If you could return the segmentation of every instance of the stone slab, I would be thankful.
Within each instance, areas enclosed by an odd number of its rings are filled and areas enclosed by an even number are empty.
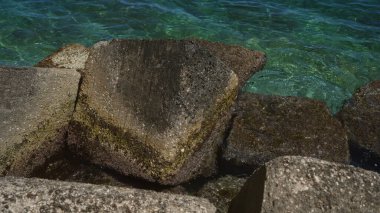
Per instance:
[[[9,177],[4,177],[0,179],[0,211],[3,212],[113,212],[147,212],[193,212],[212,213],[216,211],[215,207],[205,199],[183,195],[160,193],[152,191],[128,188],[105,186],[79,183],[69,182],[64,182],[40,179],[32,179]]]
[[[349,163],[349,152],[346,132],[338,120],[333,117],[328,110],[325,104],[319,101],[298,97],[291,97],[273,96],[245,93],[240,96],[231,132],[227,139],[227,144],[223,154],[224,159],[234,165],[248,168],[249,169],[255,168],[274,158],[285,155],[296,155],[313,157],[336,162],[345,163]]]
[[[46,58],[39,62],[35,65],[36,67],[55,68],[60,68],[73,69],[80,70],[85,68],[85,64],[87,60],[89,53],[89,49],[82,45],[78,44],[70,44],[59,49],[55,52],[48,56]]]

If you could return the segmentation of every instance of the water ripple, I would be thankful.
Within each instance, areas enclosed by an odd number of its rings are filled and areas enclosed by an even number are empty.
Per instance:
[[[374,79],[380,79],[380,67],[377,61],[380,56],[380,2],[376,0],[270,0],[266,1],[254,0],[249,1],[233,0],[206,1],[202,0],[137,0],[101,0],[97,1],[81,0],[0,0],[0,64],[21,66],[32,65],[63,45],[71,43],[82,43],[88,46],[99,40],[115,38],[173,38],[177,39],[194,37],[240,45],[266,52],[269,60],[267,65],[263,71],[254,75],[245,87],[246,91],[269,94],[305,96],[325,101],[333,112],[337,111],[345,99],[349,98],[356,88]]]

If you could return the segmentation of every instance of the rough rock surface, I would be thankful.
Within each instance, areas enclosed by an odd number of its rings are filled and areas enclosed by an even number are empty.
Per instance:
[[[83,80],[73,121],[70,126],[68,142],[72,151],[97,164],[112,168],[124,174],[137,176],[152,181],[156,181],[165,184],[176,184],[201,175],[207,176],[214,172],[218,144],[223,140],[224,134],[230,115],[230,110],[236,98],[238,87],[238,80],[235,74],[219,60],[195,42],[187,41],[150,41],[114,40],[107,42],[99,42],[92,48],[83,73]]]
[[[207,183],[195,194],[199,197],[207,198],[217,208],[217,212],[222,213],[228,212],[228,209],[232,200],[239,192],[243,186],[247,179],[248,178],[244,178],[227,175]]]
[[[2,67],[0,70],[0,175],[28,175],[37,167],[42,165],[46,159],[62,148],[66,133],[68,124],[73,112],[77,93],[80,76],[75,70],[63,69],[27,68],[8,68]]]
[[[269,212],[273,213],[292,212],[296,213],[313,212],[355,212],[378,213],[380,208],[380,175],[376,173],[354,167],[306,157],[287,156],[285,157],[280,157],[268,163],[263,167],[255,172],[246,183],[238,196],[234,198],[230,207],[229,212],[237,212],[241,213],[250,212],[260,212],[264,213]]]
[[[63,182],[39,179],[31,179],[8,177],[0,178],[0,211],[3,212],[205,212],[216,212],[215,207],[205,199],[182,195],[176,195],[136,189],[95,185],[69,182]]]
[[[296,155],[314,157],[331,161],[346,163],[349,161],[349,153],[346,133],[339,121],[332,117],[324,103],[314,100],[297,97],[291,97],[269,96],[255,94],[245,93],[239,99],[236,115],[233,124],[231,132],[227,140],[227,144],[223,154],[224,159],[235,165],[241,166],[245,166],[251,169],[279,156],[286,155]]]
[[[358,90],[354,96],[343,108],[337,115],[338,118],[343,124],[347,130],[349,139],[350,142],[360,147],[368,150],[375,153],[380,157],[380,80],[366,85]]]
[[[209,51],[221,60],[229,67],[235,72],[238,77],[239,81],[239,88],[242,88],[252,75],[257,72],[261,70],[264,66],[266,62],[266,55],[262,52],[250,50],[239,46],[231,45],[227,45],[222,43],[205,41],[203,40],[194,40],[209,50]]]
[[[78,44],[72,44],[64,47],[58,50],[41,61],[35,65],[36,67],[55,68],[60,68],[75,69],[79,70],[84,68],[85,67],[85,63],[88,57],[89,51],[85,46]]]

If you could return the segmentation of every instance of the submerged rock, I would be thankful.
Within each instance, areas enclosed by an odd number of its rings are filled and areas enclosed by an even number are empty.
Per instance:
[[[297,97],[290,97],[270,96],[246,93],[241,96],[238,105],[231,132],[227,140],[227,144],[223,154],[224,159],[235,165],[253,168],[261,165],[270,160],[283,155],[297,155],[314,157],[331,161],[344,163],[348,163],[349,159],[349,154],[346,134],[339,121],[333,118],[324,103],[314,100]]]
[[[215,164],[218,145],[222,142],[225,128],[230,117],[230,110],[236,98],[238,87],[238,81],[236,75],[219,60],[200,45],[195,42],[187,41],[148,41],[115,40],[108,42],[100,42],[92,48],[83,73],[83,80],[73,121],[71,125],[68,140],[71,150],[76,153],[96,164],[112,168],[126,175],[131,175],[165,184],[177,184],[191,179],[201,175],[206,176],[212,174],[215,170]]]
[[[250,212],[274,213],[291,212],[297,213],[312,212],[358,212],[377,213],[380,208],[380,174],[349,166],[306,157],[285,156],[287,157],[281,157],[269,162],[254,173],[244,186],[239,195],[234,198],[230,207],[229,212],[237,212],[241,213]]]
[[[60,68],[75,69],[80,70],[84,68],[85,67],[85,63],[88,57],[89,51],[89,49],[82,45],[78,44],[72,44],[64,47],[58,50],[41,61],[35,65],[36,67],[55,68]]]
[[[194,40],[197,42],[208,49],[208,50],[222,61],[235,72],[238,77],[239,81],[239,88],[242,88],[252,75],[257,72],[261,70],[264,66],[266,62],[266,55],[262,52],[250,50],[239,46],[231,45],[227,45],[222,43],[205,41],[203,40]]]
[[[211,181],[205,184],[196,194],[198,197],[202,197],[208,199],[217,208],[217,212],[221,213],[228,212],[228,209],[233,198],[237,195],[247,179],[248,178],[241,178],[233,176],[227,175]]]
[[[379,156],[380,156],[380,81],[375,81],[359,89],[354,96],[348,103],[344,105],[343,109],[337,114],[338,119],[342,122],[348,133],[349,141],[354,145],[372,152]]]
[[[34,169],[45,163],[46,159],[53,155],[63,147],[68,125],[73,112],[77,93],[80,76],[75,70],[61,69],[29,68],[8,68],[2,67],[0,70],[0,175],[20,175],[27,176],[31,174]]]
[[[31,179],[8,177],[0,178],[0,210],[6,212],[103,212],[199,212],[210,213],[216,211],[214,206],[205,199],[183,195],[173,194],[159,193],[151,191],[127,188],[103,186],[79,183],[54,181],[39,179]]]

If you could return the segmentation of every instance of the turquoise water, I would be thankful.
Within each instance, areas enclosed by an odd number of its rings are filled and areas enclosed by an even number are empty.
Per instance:
[[[90,45],[99,40],[115,38],[199,38],[239,45],[267,52],[268,62],[264,70],[254,75],[244,89],[248,91],[269,94],[304,96],[325,101],[333,112],[337,111],[344,100],[348,99],[358,87],[372,80],[380,79],[380,0],[292,0],[244,1],[226,0],[222,1],[192,0],[175,1],[159,0],[118,1],[110,0],[89,1],[71,0],[0,0],[0,65],[30,66],[63,45],[71,43],[79,43]]]

